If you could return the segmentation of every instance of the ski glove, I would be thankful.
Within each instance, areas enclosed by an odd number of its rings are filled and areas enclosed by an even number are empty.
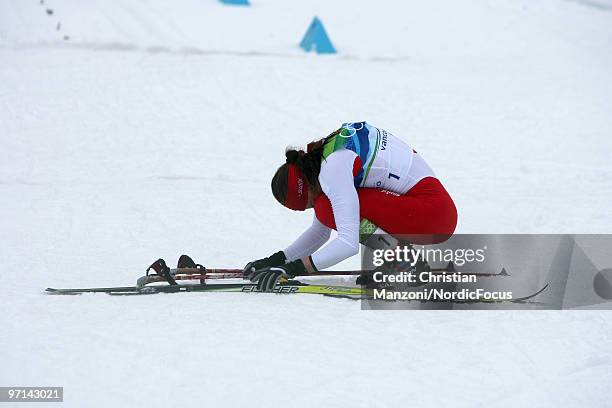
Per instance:
[[[298,275],[306,274],[307,270],[303,262],[299,259],[280,266],[274,266],[254,271],[248,277],[252,282],[257,284],[257,289],[261,292],[272,292],[281,278],[290,279]]]
[[[266,258],[255,260],[248,263],[247,264],[242,271],[245,278],[250,278],[249,276],[254,272],[258,270],[270,267],[284,265],[286,261],[286,257],[282,250]]]

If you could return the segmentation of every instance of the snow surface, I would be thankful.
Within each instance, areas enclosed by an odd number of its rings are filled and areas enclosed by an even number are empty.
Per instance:
[[[344,121],[367,120],[408,140],[429,162],[455,199],[460,212],[459,233],[612,233],[612,114],[612,4],[608,1],[507,0],[396,2],[253,0],[253,7],[227,7],[213,0],[138,1],[66,0],[0,0],[0,257],[4,267],[0,279],[0,386],[65,386],[65,407],[145,406],[352,406],[505,407],[609,406],[612,375],[612,329],[610,311],[542,312],[366,312],[356,302],[311,296],[196,294],[112,298],[104,295],[57,297],[42,295],[42,288],[132,284],[150,262],[161,256],[172,262],[183,252],[210,266],[235,267],[280,249],[309,224],[311,214],[296,214],[278,206],[269,191],[269,180],[288,145],[303,144],[328,133]],[[320,16],[340,54],[333,56],[306,55],[296,46],[314,15]],[[337,268],[358,265],[355,258]]]

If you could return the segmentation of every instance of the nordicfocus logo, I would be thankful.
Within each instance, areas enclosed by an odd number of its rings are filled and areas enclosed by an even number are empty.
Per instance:
[[[297,183],[297,193],[300,198],[303,194],[303,184],[304,186],[303,180],[302,178],[298,178]]]

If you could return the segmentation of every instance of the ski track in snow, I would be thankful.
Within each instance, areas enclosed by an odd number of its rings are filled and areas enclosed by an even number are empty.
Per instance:
[[[419,3],[326,1],[292,2],[261,0],[246,8],[226,7],[215,1],[182,0],[171,2],[46,0],[43,6],[37,1],[0,1],[0,253],[5,268],[0,277],[0,306],[2,310],[0,385],[64,385],[66,407],[146,406],[400,406],[507,407],[607,406],[612,375],[612,330],[608,311],[545,312],[365,312],[356,302],[311,296],[192,294],[112,298],[100,295],[54,297],[42,295],[44,287],[129,285],[160,255],[173,264],[182,252],[211,267],[236,267],[283,247],[310,223],[311,214],[296,214],[279,207],[269,192],[269,181],[286,148],[325,135],[343,121],[368,120],[409,141],[430,163],[456,201],[460,214],[459,233],[609,233],[612,229],[611,105],[612,15],[605,10],[557,0],[531,1],[435,1]],[[323,57],[302,54],[296,46],[314,14],[321,17],[340,55]],[[338,265],[338,269],[356,267],[357,258]]]

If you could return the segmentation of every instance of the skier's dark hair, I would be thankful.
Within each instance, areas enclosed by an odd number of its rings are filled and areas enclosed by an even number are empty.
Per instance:
[[[326,141],[339,133],[341,129],[338,129],[326,137],[317,141],[310,143],[307,148],[307,151],[288,148],[285,153],[286,162],[278,168],[272,179],[271,184],[272,193],[278,202],[284,205],[284,202],[287,191],[288,171],[288,165],[293,164],[301,170],[309,185],[312,188],[319,186],[318,178],[320,171],[323,151],[323,147]]]

